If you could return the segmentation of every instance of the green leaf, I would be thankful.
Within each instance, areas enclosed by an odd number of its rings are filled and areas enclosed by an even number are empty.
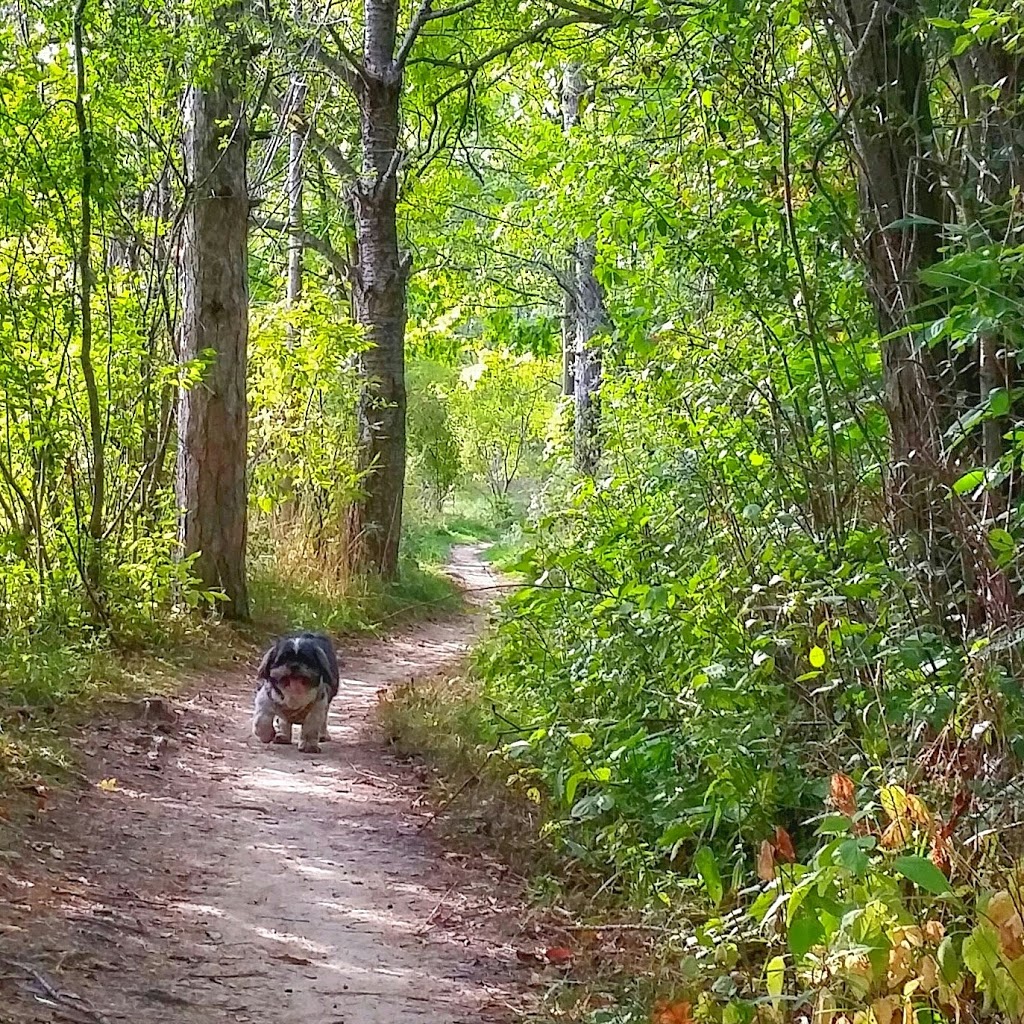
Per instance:
[[[801,907],[801,911],[789,925],[788,938],[790,949],[797,958],[801,958],[813,947],[824,940],[824,929],[814,909]]]
[[[718,905],[724,894],[724,890],[716,858],[710,847],[705,846],[698,851],[694,858],[694,869],[702,881],[713,904]]]
[[[957,495],[961,495],[975,489],[983,483],[985,479],[985,469],[975,469],[963,475],[953,483],[953,490]]]
[[[578,750],[585,751],[592,748],[594,742],[592,737],[586,733],[576,733],[569,736],[570,743]]]
[[[947,935],[942,940],[937,951],[936,957],[943,980],[950,985],[955,984],[960,976],[961,968],[952,937]]]
[[[893,865],[898,872],[921,888],[936,895],[942,895],[952,891],[948,880],[935,864],[927,858],[919,856],[906,856],[898,858]]]
[[[809,661],[812,666],[817,669],[821,669],[826,664],[826,655],[824,650],[819,646],[813,646],[809,653]]]
[[[849,839],[841,844],[836,852],[838,861],[856,877],[863,877],[869,867],[869,859],[867,854],[856,839]]]
[[[1010,392],[1005,388],[997,388],[991,390],[988,395],[987,402],[987,410],[990,415],[994,417],[1001,417],[1005,416],[1010,412],[1011,400]]]
[[[785,981],[785,959],[781,956],[776,956],[769,961],[766,967],[766,988],[773,1002],[776,1006],[783,990]]]
[[[817,830],[817,834],[822,835],[840,835],[848,832],[852,826],[852,819],[844,815],[827,815],[820,823]]]

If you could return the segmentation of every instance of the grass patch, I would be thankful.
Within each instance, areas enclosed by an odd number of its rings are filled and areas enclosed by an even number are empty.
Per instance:
[[[457,517],[438,523],[416,524],[411,528],[407,543],[407,554],[423,566],[437,566],[447,564],[453,547],[458,544],[470,544],[496,541],[500,536],[500,530],[483,521],[468,517]]]
[[[500,744],[482,701],[478,682],[468,673],[408,681],[390,691],[378,704],[376,721],[385,740],[401,755],[419,758],[435,770],[432,798],[438,811],[434,828],[456,845],[478,844],[482,837],[509,865],[521,870],[523,863],[531,863],[532,870],[555,869],[554,853],[536,838],[543,819],[543,807],[528,798],[525,789],[507,786],[508,763],[495,752]]]
[[[385,631],[403,621],[456,612],[462,606],[461,596],[454,582],[437,567],[423,567],[407,561],[397,582],[385,585],[363,580],[350,582],[341,596],[333,593],[329,585],[312,578],[285,580],[257,574],[251,586],[254,622],[261,635],[284,632],[298,628],[326,631],[336,638]]]

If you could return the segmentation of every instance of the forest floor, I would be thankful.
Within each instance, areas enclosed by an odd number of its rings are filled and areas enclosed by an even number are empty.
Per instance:
[[[35,812],[0,825],[0,1022],[241,1022],[372,1024],[404,1018],[434,1024],[506,1019],[523,1008],[521,885],[497,861],[444,849],[431,835],[426,769],[392,754],[371,721],[379,691],[397,683],[455,671],[485,624],[487,602],[496,581],[473,546],[455,548],[449,570],[468,594],[470,609],[446,620],[417,624],[394,635],[341,648],[342,683],[331,717],[332,739],[319,756],[300,755],[295,747],[263,746],[250,737],[252,673],[239,669],[183,679],[178,697],[128,704],[83,728],[75,740],[84,774],[81,785],[66,793],[40,792]]]

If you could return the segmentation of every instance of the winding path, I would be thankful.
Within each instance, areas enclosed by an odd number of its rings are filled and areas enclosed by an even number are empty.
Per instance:
[[[455,549],[450,570],[477,601],[472,612],[342,651],[342,682],[331,716],[332,741],[318,756],[299,755],[295,747],[262,746],[248,736],[253,682],[245,670],[192,681],[174,705],[151,704],[147,714],[97,723],[78,740],[92,786],[62,798],[13,839],[14,852],[0,863],[0,1020],[206,1024],[222,1021],[286,1024],[374,1024],[412,1018],[425,1024],[459,1024],[502,1015],[516,957],[498,936],[506,913],[493,869],[439,849],[422,826],[423,771],[392,757],[368,725],[379,689],[409,678],[432,675],[457,665],[482,627],[484,600],[495,581],[473,546]]]

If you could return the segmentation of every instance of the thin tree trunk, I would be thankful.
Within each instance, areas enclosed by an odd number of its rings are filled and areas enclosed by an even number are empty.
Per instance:
[[[185,103],[185,164],[190,193],[184,228],[183,306],[180,354],[183,361],[195,360],[209,350],[213,357],[200,383],[181,394],[179,410],[178,493],[182,509],[181,544],[184,556],[197,555],[193,570],[208,589],[223,591],[227,598],[226,615],[239,620],[249,616],[246,570],[247,508],[246,480],[247,428],[246,376],[248,328],[247,232],[250,206],[246,180],[247,133],[237,67],[215,67],[208,82],[188,87]],[[231,5],[218,9],[221,17],[229,13]]]
[[[575,285],[574,260],[570,259],[563,286],[565,290],[561,333],[562,355],[562,394],[573,398],[575,394],[574,376],[575,372],[575,310],[574,293]]]
[[[304,244],[302,239],[304,178],[303,167],[306,133],[303,129],[301,122],[304,113],[307,88],[304,79],[299,75],[293,75],[290,87],[291,106],[290,113],[292,122],[290,130],[286,188],[288,203],[288,219],[289,223],[287,300],[289,307],[293,307],[300,301],[302,293]],[[292,17],[297,23],[302,13],[302,0],[292,0]],[[288,327],[291,334],[294,328]]]
[[[398,0],[365,0],[363,73],[356,87],[360,109],[363,173],[352,193],[356,240],[352,295],[356,320],[365,327],[371,347],[360,355],[362,390],[358,408],[358,468],[363,474],[363,497],[353,505],[348,523],[354,569],[394,579],[398,569],[406,456],[406,403],[404,342],[406,322],[406,289],[411,261],[399,248],[397,226],[398,174],[400,156],[398,145],[401,74],[394,61],[398,11]]]
[[[574,399],[574,464],[580,472],[591,474],[596,472],[601,456],[600,429],[600,393],[602,373],[602,353],[599,338],[608,322],[603,290],[595,275],[596,244],[593,235],[577,241],[572,255],[573,269],[569,283],[570,297],[566,304],[566,320],[569,327],[563,331],[564,344],[571,339],[573,356],[572,384]],[[569,65],[563,71],[562,92],[563,129],[568,136],[578,122],[580,102],[585,88],[585,82],[579,66]]]
[[[105,495],[105,468],[103,427],[98,388],[92,360],[93,327],[91,310],[93,277],[91,264],[93,155],[92,144],[85,103],[86,89],[84,18],[87,0],[78,0],[73,17],[73,36],[76,76],[76,91],[74,105],[81,157],[80,238],[78,257],[81,315],[80,362],[87,397],[89,433],[91,452],[91,504],[88,530],[89,544],[86,560],[86,581],[93,604],[100,601],[103,526]]]

